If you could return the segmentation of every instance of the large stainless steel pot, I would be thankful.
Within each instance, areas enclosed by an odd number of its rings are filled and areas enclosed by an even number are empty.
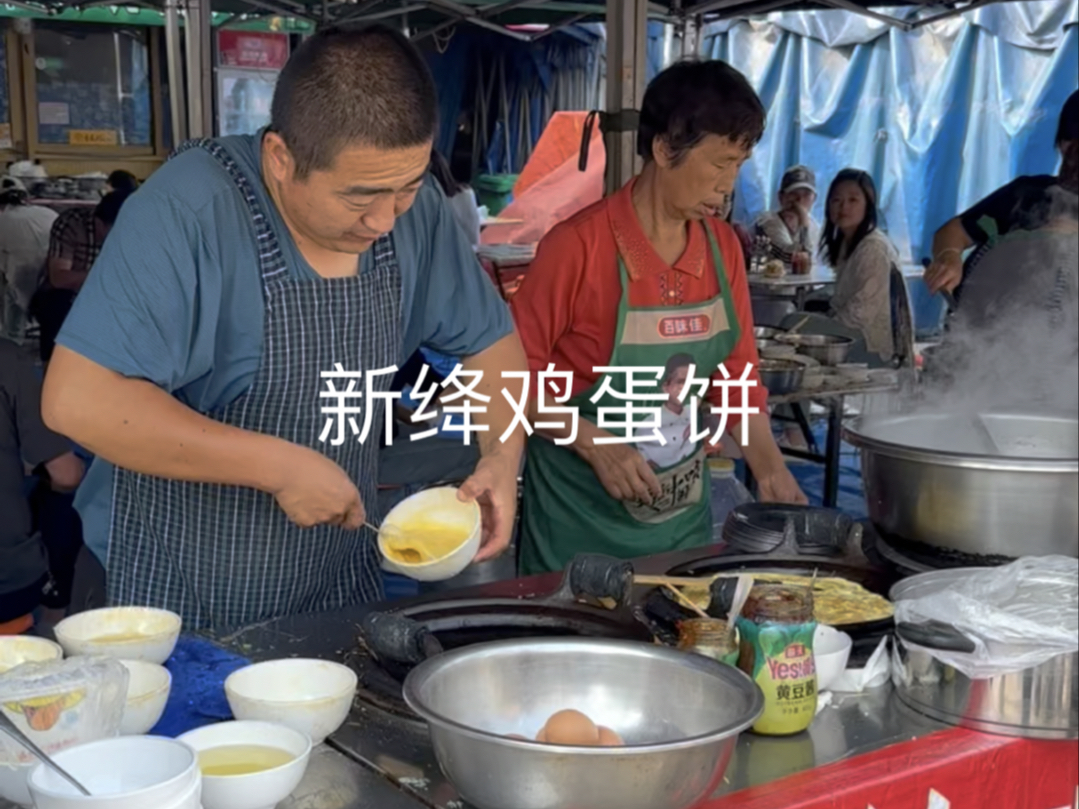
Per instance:
[[[982,680],[974,680],[934,657],[932,649],[956,652],[973,651],[973,642],[945,622],[930,625],[898,623],[893,656],[893,681],[900,699],[914,710],[944,722],[998,735],[1045,739],[1071,739],[1079,737],[1079,654],[1059,655],[1038,666],[1015,673]],[[901,581],[892,588],[890,596],[894,602],[915,598],[944,588],[957,579],[978,569],[965,568],[920,574]]]
[[[648,644],[594,639],[533,639],[469,646],[435,656],[413,670],[403,685],[408,705],[428,722],[439,765],[467,802],[481,809],[690,809],[714,793],[719,787],[740,733],[754,723],[764,709],[761,689],[739,670],[700,656]],[[554,712],[574,708],[618,732],[629,746],[616,748],[563,747],[507,738],[507,733],[533,737]]]
[[[1077,418],[1013,414],[989,414],[979,417],[945,414],[863,417],[846,431],[847,440],[861,450],[861,464],[870,518],[879,530],[900,538],[975,555],[1079,555],[1079,422]]]

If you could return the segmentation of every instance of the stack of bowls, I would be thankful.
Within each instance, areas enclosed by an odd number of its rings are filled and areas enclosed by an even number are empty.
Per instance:
[[[55,635],[68,656],[100,655],[119,659],[129,671],[127,701],[120,732],[124,735],[139,735],[147,733],[158,723],[165,709],[171,690],[171,675],[163,665],[171,655],[178,641],[183,622],[179,615],[166,610],[144,607],[115,607],[82,612],[65,619],[55,626]]]
[[[730,545],[745,554],[768,554],[776,551],[783,543],[787,524],[791,526],[798,553],[816,556],[835,556],[840,554],[853,526],[853,519],[837,510],[818,508],[759,503],[749,503],[737,507],[729,513],[723,529],[723,538]]]

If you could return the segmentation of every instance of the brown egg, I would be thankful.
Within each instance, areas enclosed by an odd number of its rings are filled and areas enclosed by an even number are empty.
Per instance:
[[[535,741],[542,743],[547,743],[546,730],[546,726],[539,731],[536,737]]]
[[[574,710],[565,710],[554,714],[548,721],[543,732],[548,743],[572,746],[594,746],[598,744],[599,734],[596,726],[586,715]]]
[[[599,746],[610,747],[619,747],[624,746],[624,742],[620,736],[614,731],[606,727],[598,726],[598,740]]]
[[[509,734],[504,737],[508,739],[528,741],[527,737],[521,735],[515,734]]]

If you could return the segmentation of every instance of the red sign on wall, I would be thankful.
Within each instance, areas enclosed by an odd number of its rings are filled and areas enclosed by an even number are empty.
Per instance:
[[[283,34],[227,30],[223,30],[218,32],[218,62],[220,66],[257,69],[278,70],[284,66],[289,56],[289,44],[287,35]]]

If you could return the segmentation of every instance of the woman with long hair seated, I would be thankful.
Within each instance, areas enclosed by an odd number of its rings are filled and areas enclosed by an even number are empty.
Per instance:
[[[825,315],[812,316],[800,331],[852,337],[856,341],[849,356],[850,362],[864,362],[878,366],[890,363],[895,353],[892,326],[890,287],[892,268],[898,265],[898,252],[879,224],[878,195],[874,181],[866,171],[848,168],[839,172],[830,187],[826,202],[826,219],[821,238],[820,252],[823,259],[836,273],[835,289],[827,301],[811,301],[810,310],[825,311]],[[783,326],[790,327],[805,318],[805,314],[792,314],[785,319]]]

